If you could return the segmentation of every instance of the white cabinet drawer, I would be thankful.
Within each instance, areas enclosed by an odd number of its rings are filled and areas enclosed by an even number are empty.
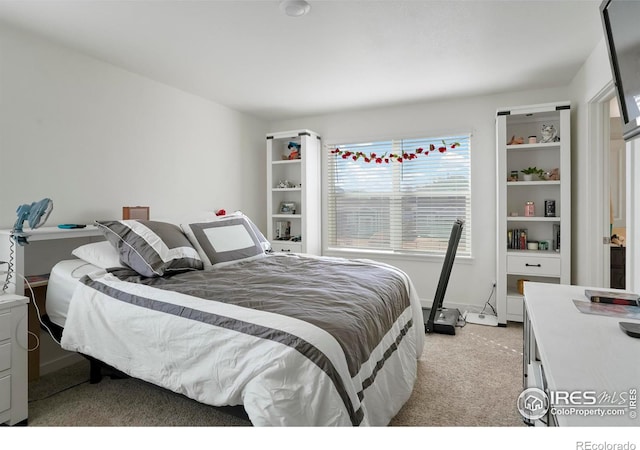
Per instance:
[[[0,345],[0,372],[11,368],[11,343],[7,341],[7,343]]]
[[[302,243],[296,243],[288,241],[286,242],[274,240],[272,243],[272,247],[273,251],[278,252],[287,252],[298,253],[302,252]]]
[[[8,410],[11,406],[11,380],[10,376],[6,376],[0,379],[0,413]]]
[[[513,274],[531,275],[544,276],[559,277],[561,273],[560,261],[559,257],[549,257],[521,255],[507,255],[507,272]]]
[[[9,313],[0,313],[0,341],[7,339],[9,339],[11,335],[11,331],[10,320],[11,317]]]

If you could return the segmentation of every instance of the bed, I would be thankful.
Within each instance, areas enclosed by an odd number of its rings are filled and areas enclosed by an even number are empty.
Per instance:
[[[62,261],[52,269],[47,296],[47,311],[50,321],[63,329],[61,347],[96,359],[129,375],[182,394],[197,401],[214,406],[242,405],[254,426],[386,426],[411,395],[424,339],[421,307],[411,280],[399,269],[372,261],[272,253],[268,252],[268,243],[249,219],[242,215],[179,227],[145,221],[111,221],[103,225],[108,243],[89,244],[90,251],[73,252],[79,259]],[[97,246],[102,254],[112,246],[109,258],[95,258]],[[150,244],[156,250],[144,254]]]

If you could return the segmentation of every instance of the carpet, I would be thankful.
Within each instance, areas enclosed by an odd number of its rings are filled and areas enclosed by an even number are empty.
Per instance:
[[[512,427],[525,426],[515,404],[522,389],[522,324],[510,323],[508,327],[491,327],[474,324],[456,328],[456,336],[433,334],[427,335],[423,353],[418,362],[418,378],[411,397],[391,422],[389,426],[426,427]],[[242,408],[217,408],[202,404],[183,396],[132,378],[117,379],[105,378],[98,384],[88,384],[88,363],[82,362],[46,375],[29,384],[29,426],[38,427],[112,427],[143,427],[160,426],[164,427],[251,426]]]

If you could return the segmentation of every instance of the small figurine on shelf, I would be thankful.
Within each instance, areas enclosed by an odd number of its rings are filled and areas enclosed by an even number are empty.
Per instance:
[[[296,184],[287,180],[279,180],[277,184],[276,183],[276,188],[281,189],[296,188]]]
[[[300,159],[301,155],[301,145],[295,142],[289,142],[288,147],[290,151],[288,158],[289,160]]]
[[[546,180],[560,180],[559,169],[557,168],[555,168],[545,172],[545,176]]]
[[[559,142],[560,138],[558,137],[556,127],[552,124],[543,124],[542,126],[541,135],[542,133],[541,143],[546,143]]]
[[[515,134],[507,144],[508,145],[512,145],[523,144],[524,142],[524,138],[522,137],[515,138]]]

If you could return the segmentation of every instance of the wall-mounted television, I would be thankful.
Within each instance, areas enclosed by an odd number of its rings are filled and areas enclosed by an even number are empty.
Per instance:
[[[600,7],[610,61],[623,123],[623,139],[628,141],[640,136],[640,1],[618,0],[604,0]]]

